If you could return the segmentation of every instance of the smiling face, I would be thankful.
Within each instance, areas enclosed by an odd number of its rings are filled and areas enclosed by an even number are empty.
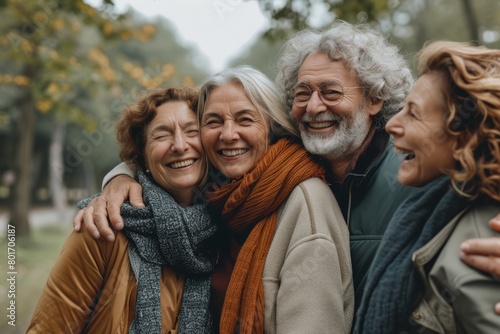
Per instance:
[[[398,181],[402,184],[412,186],[422,186],[442,175],[456,165],[453,155],[457,139],[445,132],[445,104],[442,87],[446,84],[441,74],[435,72],[431,72],[420,77],[407,99],[404,109],[393,117],[386,125],[386,130],[394,136],[394,148],[398,152],[406,155],[398,172]]]
[[[200,139],[196,114],[189,108],[187,103],[182,101],[164,103],[157,108],[157,114],[146,129],[146,146],[144,150],[146,166],[150,171],[155,181],[166,190],[181,204],[189,204],[194,193],[193,188],[203,179],[205,168],[205,161]]]
[[[266,151],[269,144],[269,127],[268,123],[246,95],[241,85],[230,83],[218,87],[212,90],[206,103],[202,118],[201,138],[208,158],[212,165],[226,176],[230,178],[238,178],[250,170],[259,160]]]
[[[294,104],[292,108],[292,116],[298,122],[299,128],[304,145],[309,152],[323,156],[331,160],[350,158],[350,154],[360,147],[368,132],[372,121],[370,117],[378,113],[382,105],[382,102],[374,104],[368,99],[363,96],[362,90],[354,72],[348,69],[342,61],[332,61],[326,53],[320,53],[316,52],[309,55],[304,61],[299,70],[297,86],[306,85],[312,90],[316,90],[327,82],[335,83],[342,88],[343,96],[340,101],[334,105],[328,105],[326,100],[320,98],[318,91],[314,91],[309,101],[305,106],[299,107]]]

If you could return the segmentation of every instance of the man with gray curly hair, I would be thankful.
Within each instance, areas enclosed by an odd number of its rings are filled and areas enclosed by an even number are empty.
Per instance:
[[[354,25],[338,20],[327,30],[321,32],[310,30],[301,31],[284,45],[278,64],[277,84],[286,98],[286,111],[296,122],[304,145],[309,152],[323,157],[328,173],[327,177],[349,228],[352,265],[357,308],[361,300],[369,269],[387,226],[395,210],[415,188],[406,187],[397,182],[396,176],[403,157],[392,150],[392,139],[385,129],[386,122],[404,107],[406,97],[413,85],[413,79],[404,59],[399,53],[397,47],[391,44],[379,33],[366,25]],[[477,268],[495,274],[499,269],[495,261],[499,261],[497,244],[499,240],[487,240],[473,239],[464,243],[475,243],[475,249],[470,253],[483,254],[486,260],[472,262],[461,255],[462,259]],[[499,314],[500,303],[496,307]]]
[[[391,138],[384,128],[388,119],[402,108],[413,83],[413,79],[409,69],[396,47],[388,43],[382,35],[365,25],[355,26],[338,20],[330,29],[322,32],[307,30],[300,32],[285,44],[278,63],[279,70],[276,81],[286,97],[287,110],[297,123],[304,145],[309,152],[324,157],[329,172],[328,179],[349,227],[354,284],[356,291],[356,306],[361,298],[368,270],[393,212],[413,189],[399,184],[395,178],[402,157],[393,151]]]

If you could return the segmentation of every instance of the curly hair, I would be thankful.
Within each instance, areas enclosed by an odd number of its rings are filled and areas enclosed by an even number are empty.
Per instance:
[[[144,151],[146,143],[146,130],[148,126],[157,114],[157,108],[163,104],[169,102],[182,101],[186,102],[193,113],[197,110],[198,100],[198,91],[192,88],[184,87],[180,88],[176,88],[158,89],[147,92],[132,104],[125,108],[116,124],[116,135],[120,148],[120,155],[121,160],[127,163],[137,170],[146,170],[145,163]]]
[[[458,140],[455,148],[455,157],[458,161],[456,168],[450,172],[454,189],[463,195],[474,199],[483,194],[498,201],[500,197],[500,51],[471,45],[464,43],[444,41],[436,41],[426,44],[417,56],[418,62],[418,69],[421,74],[432,72],[442,73],[446,77],[447,87],[443,87],[445,101],[448,109],[445,115],[446,119],[446,130],[449,134],[457,136]]]
[[[397,47],[387,42],[383,35],[374,30],[370,26],[361,24],[355,26],[343,21],[337,20],[328,30],[320,31],[309,29],[300,32],[284,44],[278,63],[278,73],[276,79],[277,84],[286,98],[287,111],[291,112],[293,101],[288,92],[297,85],[299,69],[307,56],[316,52],[326,52],[332,61],[344,61],[347,66],[355,72],[360,85],[364,87],[363,95],[374,101],[385,101],[378,116],[383,125],[396,113],[402,109],[406,98],[414,82],[411,72],[405,60],[399,53]]]

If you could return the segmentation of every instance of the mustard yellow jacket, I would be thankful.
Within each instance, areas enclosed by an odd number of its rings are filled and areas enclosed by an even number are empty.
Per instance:
[[[127,333],[135,315],[137,284],[128,256],[128,241],[122,233],[118,232],[114,242],[109,242],[102,239],[98,241],[91,238],[85,231],[80,233],[72,232],[62,249],[61,253],[52,270],[32,317],[27,333]],[[185,278],[176,274],[171,268],[163,267],[160,288],[161,300],[162,333],[170,333],[175,334],[178,326],[178,315],[180,308]]]

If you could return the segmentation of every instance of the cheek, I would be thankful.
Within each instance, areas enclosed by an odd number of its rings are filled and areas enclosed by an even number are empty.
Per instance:
[[[294,106],[292,106],[291,115],[294,120],[299,121],[305,112],[305,108],[297,108]]]
[[[148,144],[144,150],[145,162],[147,167],[148,167],[152,164],[153,160],[153,155],[154,151],[153,146],[152,144]]]
[[[215,146],[217,138],[216,131],[215,131],[211,129],[205,129],[201,131],[201,138],[200,136],[202,147],[204,150],[205,154],[209,155],[213,153],[215,150],[214,146]]]
[[[166,152],[166,148],[167,144],[165,143],[156,143],[149,145],[147,149],[146,150],[146,161],[148,165],[154,164],[157,163],[161,163],[161,161]]]

